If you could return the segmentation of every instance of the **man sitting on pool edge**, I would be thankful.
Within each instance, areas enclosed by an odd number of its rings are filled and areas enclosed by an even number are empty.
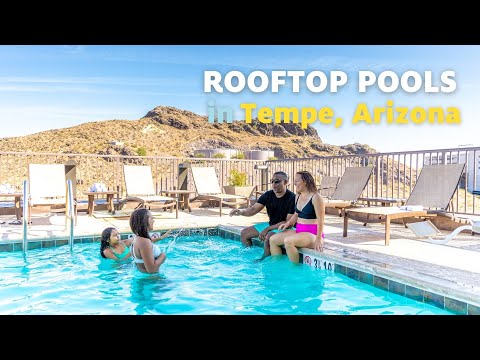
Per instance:
[[[294,208],[295,194],[291,191],[287,189],[288,179],[288,175],[282,171],[278,171],[273,174],[271,181],[273,189],[262,194],[255,204],[248,208],[244,209],[235,209],[230,212],[229,216],[252,216],[256,214],[266,206],[269,222],[260,223],[244,228],[241,232],[241,240],[244,246],[252,246],[252,238],[257,237],[264,243],[264,252],[261,258],[256,261],[260,261],[269,256],[270,256],[270,246],[269,239],[277,231],[277,227],[289,220],[295,212]]]

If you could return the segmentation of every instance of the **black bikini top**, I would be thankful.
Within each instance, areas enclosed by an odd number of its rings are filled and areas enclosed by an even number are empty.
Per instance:
[[[314,207],[312,202],[313,196],[310,199],[307,203],[302,209],[301,211],[299,210],[297,206],[298,200],[300,196],[296,199],[295,207],[295,211],[299,214],[298,215],[299,218],[308,219],[316,219],[316,215]]]

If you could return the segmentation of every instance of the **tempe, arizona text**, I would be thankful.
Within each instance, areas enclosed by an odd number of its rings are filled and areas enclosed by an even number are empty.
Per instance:
[[[328,107],[323,107],[318,110],[312,107],[302,107],[300,110],[295,107],[275,107],[274,109],[267,107],[263,107],[258,109],[257,116],[259,122],[267,124],[273,123],[299,123],[300,121],[302,129],[306,129],[308,125],[318,120],[319,121],[324,124],[334,124],[336,128],[340,127],[343,119],[339,118],[334,119],[334,113],[332,109]],[[245,110],[245,119],[246,123],[252,123],[253,116],[253,112],[257,107],[257,105],[253,103],[244,103],[239,106]],[[301,119],[299,122],[299,116]]]
[[[376,125],[384,123],[389,124],[437,124],[456,125],[462,122],[460,110],[456,107],[451,106],[444,109],[438,106],[425,108],[418,106],[411,108],[400,106],[394,106],[393,100],[388,100],[385,106],[380,106],[370,107],[365,103],[358,104],[352,116],[352,125],[361,124]],[[304,107],[300,108],[294,107],[262,107],[257,109],[257,104],[253,103],[242,103],[239,107],[245,111],[245,122],[251,124],[255,117],[254,113],[256,110],[256,117],[258,121],[265,124],[277,123],[300,123],[303,129],[318,120],[321,124],[328,125],[333,125],[338,129],[342,124],[344,120],[340,117],[334,117],[334,110],[329,107],[322,107],[318,109],[313,107]],[[218,107],[218,110],[212,103],[208,107],[208,120],[210,123],[227,121],[225,122],[229,123],[233,122],[233,109],[230,107]]]

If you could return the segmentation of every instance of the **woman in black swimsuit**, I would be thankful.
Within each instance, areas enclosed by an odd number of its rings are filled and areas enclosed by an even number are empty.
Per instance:
[[[299,255],[298,248],[311,248],[319,251],[323,251],[324,235],[323,231],[325,214],[325,205],[321,196],[317,191],[314,178],[309,172],[305,171],[296,172],[294,182],[298,194],[295,201],[295,214],[285,223],[278,227],[279,230],[287,229],[291,227],[296,223],[296,230],[291,229],[280,232],[274,235],[270,239],[270,249],[272,255],[282,255],[281,245],[285,246],[286,252],[290,260],[295,263],[299,263]]]

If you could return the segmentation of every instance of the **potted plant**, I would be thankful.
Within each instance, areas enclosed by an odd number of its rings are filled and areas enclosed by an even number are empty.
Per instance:
[[[226,194],[237,195],[243,196],[249,199],[251,196],[255,187],[256,186],[251,186],[247,185],[247,173],[239,171],[235,169],[231,169],[230,175],[228,179],[230,185],[224,186],[224,190]],[[239,202],[234,199],[229,202]]]

